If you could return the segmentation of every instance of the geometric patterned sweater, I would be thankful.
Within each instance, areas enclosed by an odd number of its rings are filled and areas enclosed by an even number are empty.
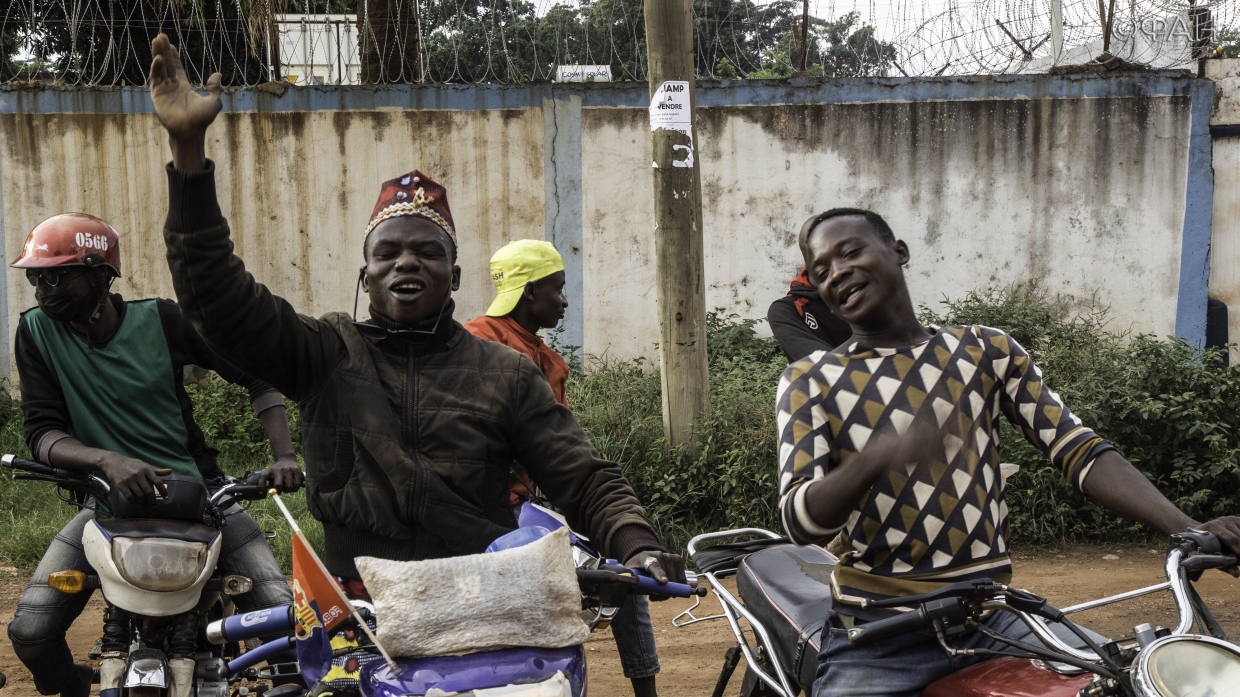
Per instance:
[[[998,421],[1001,412],[1079,489],[1096,456],[1113,447],[1080,422],[1042,380],[1040,371],[1016,341],[1000,330],[977,325],[940,327],[926,343],[899,349],[875,349],[856,341],[838,355],[821,350],[789,365],[781,379],[777,396],[779,442],[781,523],[794,543],[825,545],[844,528],[852,546],[832,572],[835,611],[869,621],[892,612],[861,608],[862,601],[928,593],[947,583],[989,577],[1003,584],[1011,580],[1011,565],[1007,549],[1008,517],[999,474]],[[841,528],[824,529],[808,517],[803,498],[808,484],[878,439],[905,432],[916,418],[922,427],[937,426],[942,441],[917,463],[887,470]]]

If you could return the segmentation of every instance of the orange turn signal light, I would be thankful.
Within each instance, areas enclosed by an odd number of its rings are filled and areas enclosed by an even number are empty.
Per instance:
[[[86,574],[80,571],[73,570],[55,572],[49,575],[48,584],[51,588],[65,593],[74,594],[81,592],[85,589],[86,583]]]

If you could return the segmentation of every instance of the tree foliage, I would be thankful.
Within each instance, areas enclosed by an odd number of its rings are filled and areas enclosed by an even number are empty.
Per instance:
[[[0,80],[37,79],[68,84],[144,84],[150,61],[150,40],[164,30],[180,48],[191,80],[201,84],[212,72],[221,71],[225,85],[255,84],[271,79],[267,63],[268,21],[273,13],[369,13],[370,25],[359,19],[361,45],[345,52],[360,51],[365,82],[498,83],[552,81],[557,64],[609,64],[615,80],[644,80],[647,73],[643,0],[586,0],[557,2],[541,14],[532,0],[236,0],[213,3],[196,0],[48,0],[0,20],[3,59],[0,63]],[[706,78],[789,77],[798,63],[803,4],[798,0],[780,0],[759,4],[754,0],[693,0],[696,75]],[[860,23],[856,12],[832,20],[810,16],[808,73],[830,76],[885,75],[894,57],[893,45],[876,40],[873,27]]]

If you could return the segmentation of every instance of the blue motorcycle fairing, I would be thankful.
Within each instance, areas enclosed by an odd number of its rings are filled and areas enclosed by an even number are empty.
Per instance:
[[[560,670],[568,676],[574,696],[583,696],[586,676],[584,645],[570,647],[553,649],[525,647],[504,649],[461,656],[396,659],[398,670],[394,673],[385,661],[375,661],[362,667],[360,679],[363,694],[369,697],[414,697],[424,695],[433,687],[449,693],[491,688],[517,684],[534,684],[551,678]]]
[[[566,527],[561,521],[543,509],[525,500],[521,506],[518,522],[519,529],[530,527],[540,527],[550,531],[554,531],[562,527]],[[591,554],[597,556],[599,555],[586,540],[577,535],[569,527],[570,543],[579,546]]]
[[[483,553],[490,553],[517,548],[534,542],[551,533],[551,530],[541,526],[528,526],[515,529],[497,538],[489,544]]]

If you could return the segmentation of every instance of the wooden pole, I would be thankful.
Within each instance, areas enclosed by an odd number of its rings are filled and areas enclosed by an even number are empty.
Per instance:
[[[696,442],[692,428],[709,410],[709,387],[707,361],[700,160],[696,156],[697,137],[693,124],[694,88],[693,31],[690,0],[644,0],[651,101],[650,112],[652,133],[655,224],[657,305],[660,324],[660,351],[663,417],[666,437],[671,445],[692,444]]]

